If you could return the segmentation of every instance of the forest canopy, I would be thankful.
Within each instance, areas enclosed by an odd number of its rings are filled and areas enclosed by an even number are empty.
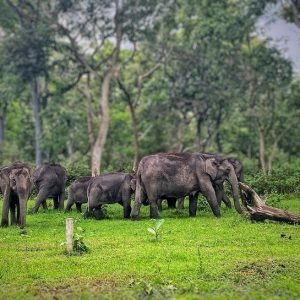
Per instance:
[[[0,164],[4,165],[15,160],[23,160],[38,165],[44,162],[58,162],[66,166],[76,166],[84,173],[98,174],[110,170],[135,170],[138,162],[144,155],[160,152],[216,152],[240,157],[250,169],[260,168],[266,174],[276,166],[300,164],[297,158],[300,149],[299,133],[300,101],[300,76],[294,72],[290,61],[284,58],[280,51],[256,34],[256,22],[273,1],[246,1],[223,0],[214,1],[148,0],[83,1],[61,0],[48,1],[34,0],[0,0]],[[287,1],[281,15],[300,27],[296,12],[300,8]]]

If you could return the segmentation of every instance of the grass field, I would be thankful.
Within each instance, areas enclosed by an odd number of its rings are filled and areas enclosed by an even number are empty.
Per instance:
[[[208,211],[199,211],[196,218],[189,218],[187,208],[182,212],[165,209],[161,215],[165,220],[160,241],[156,242],[146,229],[155,222],[148,219],[148,207],[143,207],[141,221],[122,220],[122,207],[116,204],[108,207],[109,219],[99,221],[93,220],[83,220],[82,216],[74,212],[66,214],[51,209],[47,212],[40,211],[37,215],[28,215],[26,233],[21,234],[18,227],[0,228],[0,299],[152,299],[300,299],[300,226],[296,226],[271,222],[261,223],[254,223],[241,217],[233,210],[222,209],[222,219],[217,219]],[[66,245],[60,245],[65,239],[65,221],[66,217],[74,217],[75,227],[83,229],[84,241],[91,251],[80,256],[69,256],[64,253]],[[292,211],[300,211],[300,200],[291,196],[284,199],[278,204]],[[32,207],[32,199],[27,206]]]

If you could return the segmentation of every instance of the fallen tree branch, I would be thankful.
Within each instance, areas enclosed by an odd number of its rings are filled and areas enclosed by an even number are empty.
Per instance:
[[[255,191],[245,184],[240,182],[239,185],[241,190],[242,200],[243,203],[251,220],[260,221],[266,220],[266,219],[294,224],[300,224],[300,214],[296,214],[290,213],[282,209],[267,206],[263,200],[259,197]]]

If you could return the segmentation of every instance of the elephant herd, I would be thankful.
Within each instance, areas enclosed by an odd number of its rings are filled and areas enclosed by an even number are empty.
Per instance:
[[[65,212],[71,211],[71,207],[75,204],[78,212],[81,212],[82,203],[88,203],[84,217],[92,216],[99,220],[103,215],[101,207],[105,204],[118,203],[123,206],[123,212],[124,218],[131,218],[135,220],[139,218],[141,204],[150,206],[150,218],[158,218],[162,200],[168,200],[168,207],[174,207],[177,200],[179,208],[183,206],[183,198],[189,196],[189,215],[192,217],[196,215],[198,194],[202,193],[206,198],[215,216],[220,217],[220,205],[222,200],[228,208],[232,206],[224,190],[224,181],[228,181],[231,187],[235,209],[240,213],[242,212],[239,202],[240,191],[238,185],[239,181],[243,182],[243,166],[239,159],[216,154],[190,153],[160,153],[153,155],[148,155],[141,159],[136,174],[132,175],[127,173],[115,172],[93,177],[89,176],[79,178],[72,183],[68,191],[68,197]],[[31,194],[33,187],[37,189],[37,196],[31,212],[36,213],[41,205],[47,209],[46,199],[53,198],[55,209],[64,209],[65,188],[67,176],[65,168],[58,164],[45,164],[33,171],[28,164],[21,162],[16,162],[0,170],[0,191],[3,195],[3,204],[1,226],[8,226],[10,213],[10,223],[24,228],[26,221],[27,201]],[[134,206],[132,211],[131,204],[131,194],[135,194]]]

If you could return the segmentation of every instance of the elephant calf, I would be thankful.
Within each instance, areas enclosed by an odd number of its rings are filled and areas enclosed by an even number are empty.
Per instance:
[[[32,213],[36,213],[38,210],[40,205],[42,204],[44,208],[47,208],[46,201],[47,198],[53,198],[54,202],[54,209],[63,209],[64,205],[64,192],[66,181],[66,171],[61,165],[57,164],[45,164],[36,169],[33,174],[33,182],[36,187],[38,191],[38,195],[33,208],[32,209]]]
[[[87,203],[87,191],[90,180],[94,177],[88,176],[84,177],[81,177],[74,181],[69,188],[68,198],[66,207],[65,212],[70,211],[73,204],[75,203],[76,205],[77,212],[80,213],[83,211],[81,209],[82,203]]]
[[[86,212],[85,217],[92,215],[97,219],[100,219],[102,215],[101,209],[102,205],[107,204],[118,203],[123,206],[124,218],[129,218],[131,211],[131,196],[135,189],[135,179],[129,174],[116,172],[94,177],[90,181],[87,192],[88,200],[88,207]]]
[[[15,162],[9,166],[2,169],[0,173],[0,188],[3,194],[3,206],[2,215],[1,226],[8,226],[8,215],[10,210],[11,216],[11,224],[14,225],[16,224],[20,226],[21,229],[25,227],[26,219],[26,213],[27,201],[30,195],[31,191],[31,168],[27,164],[20,162]]]

